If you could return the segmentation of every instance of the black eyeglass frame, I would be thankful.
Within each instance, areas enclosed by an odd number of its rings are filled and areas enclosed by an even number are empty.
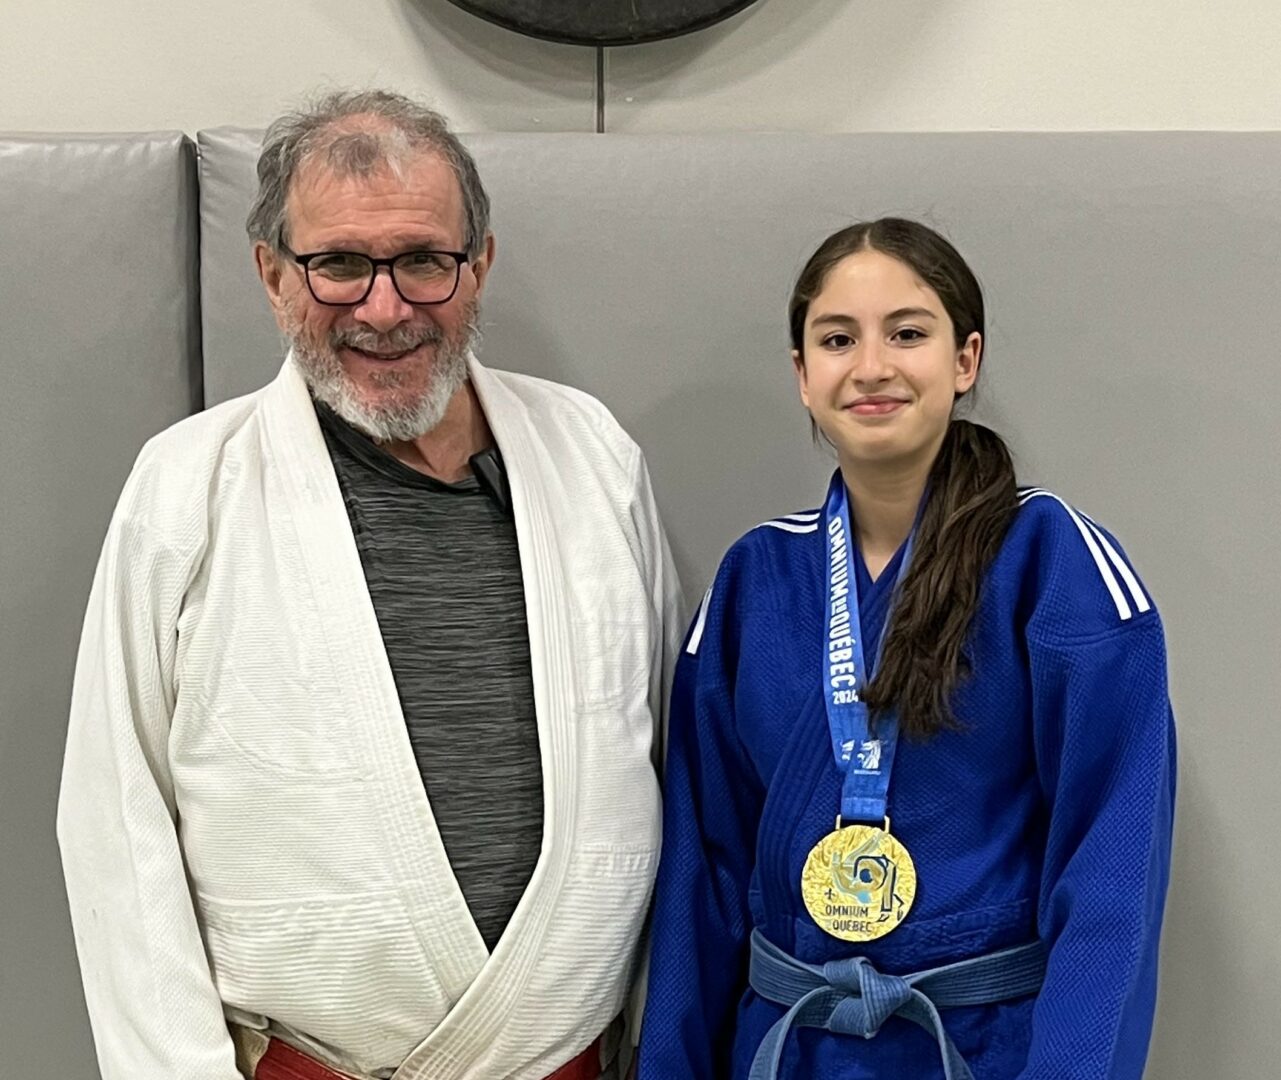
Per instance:
[[[308,289],[316,302],[326,306],[349,307],[362,304],[368,297],[376,280],[379,267],[386,265],[393,288],[403,301],[415,306],[433,306],[446,303],[455,296],[460,282],[462,265],[471,262],[467,252],[438,249],[413,249],[388,258],[375,258],[360,252],[333,250],[299,254],[282,244],[282,249],[302,268]],[[455,263],[455,281],[448,295],[439,300],[427,301],[416,301],[406,297],[399,287],[394,270],[395,263],[406,257],[425,254],[451,256]],[[356,300],[341,302],[329,301],[319,298],[310,279],[310,261],[319,257],[332,255],[353,256],[365,259],[371,266],[371,271],[365,292]]]

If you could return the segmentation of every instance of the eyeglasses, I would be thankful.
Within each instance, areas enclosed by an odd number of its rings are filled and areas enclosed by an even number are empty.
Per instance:
[[[462,265],[470,260],[465,252],[429,250],[408,251],[391,258],[374,258],[360,253],[337,251],[297,254],[284,247],[285,251],[301,266],[310,292],[319,303],[332,306],[348,306],[363,303],[370,293],[379,267],[388,267],[393,286],[406,303],[424,305],[441,304],[451,299],[457,290]]]

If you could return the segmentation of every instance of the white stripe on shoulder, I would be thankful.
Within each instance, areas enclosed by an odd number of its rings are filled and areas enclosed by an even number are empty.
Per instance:
[[[1134,614],[1127,599],[1116,578],[1108,559],[1101,549],[1095,534],[1082,518],[1065,500],[1051,492],[1038,488],[1028,488],[1019,493],[1020,506],[1025,504],[1033,498],[1042,497],[1050,498],[1057,502],[1065,509],[1081,535],[1095,563],[1122,620],[1127,622]],[[1146,606],[1139,610],[1147,610]]]
[[[821,514],[820,510],[814,510],[787,514],[762,523],[757,528],[768,526],[782,531],[799,534],[807,534],[817,531]]]
[[[816,520],[808,524],[801,524],[785,520],[769,520],[756,527],[769,527],[792,533],[801,534],[813,533],[818,531],[818,524]]]
[[[704,596],[699,609],[693,630],[685,650],[688,655],[696,655],[705,629],[708,610],[712,594],[712,587],[709,587]]]
[[[1117,572],[1122,578],[1139,613],[1145,613],[1151,610],[1152,605],[1136,575],[1125,559],[1110,542],[1106,534],[1090,516],[1080,511],[1075,512],[1085,523]],[[1019,489],[1021,502],[1036,494],[1052,495],[1052,493],[1040,488]]]
[[[1151,608],[1151,603],[1132,569],[1108,539],[1106,535],[1088,515],[1081,513],[1082,517],[1126,585],[1137,609],[1141,613],[1147,613]]]

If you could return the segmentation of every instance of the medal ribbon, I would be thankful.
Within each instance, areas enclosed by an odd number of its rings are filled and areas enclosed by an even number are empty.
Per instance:
[[[898,740],[898,718],[890,712],[881,716],[875,737],[870,731],[869,712],[862,695],[879,664],[885,638],[884,631],[870,670],[867,666],[863,645],[848,498],[842,474],[837,470],[829,490],[823,516],[827,558],[827,587],[823,674],[823,690],[836,766],[844,775],[840,812],[844,823],[885,821],[889,786]],[[916,532],[912,527],[894,584],[897,590],[909,566]]]

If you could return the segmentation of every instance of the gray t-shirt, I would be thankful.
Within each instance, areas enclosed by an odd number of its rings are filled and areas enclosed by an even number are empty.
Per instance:
[[[484,941],[492,951],[532,875],[542,842],[543,814],[542,783],[523,585],[514,523],[473,477],[450,485],[418,473],[386,453],[323,406],[317,405],[322,430],[337,474],[419,768],[450,863]]]

